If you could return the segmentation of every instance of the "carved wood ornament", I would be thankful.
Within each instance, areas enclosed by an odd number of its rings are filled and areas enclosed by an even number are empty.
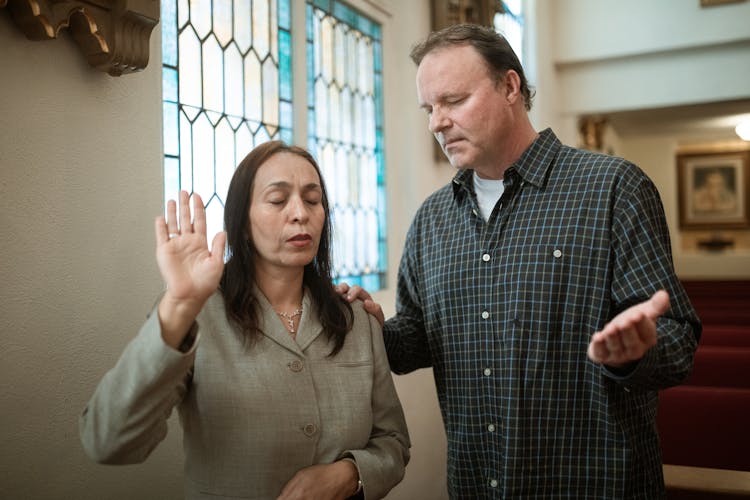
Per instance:
[[[90,65],[113,76],[118,76],[143,70],[147,65],[149,57],[149,42],[151,33],[159,20],[159,0],[0,0],[0,9],[7,8],[14,22],[28,39],[37,41],[57,38],[60,31],[67,28]]]

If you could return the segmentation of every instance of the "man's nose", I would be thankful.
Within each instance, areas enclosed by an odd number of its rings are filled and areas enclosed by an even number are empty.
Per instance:
[[[432,111],[430,115],[428,127],[430,132],[433,134],[436,134],[442,131],[447,127],[450,122],[448,118],[446,113],[439,107],[433,107]]]

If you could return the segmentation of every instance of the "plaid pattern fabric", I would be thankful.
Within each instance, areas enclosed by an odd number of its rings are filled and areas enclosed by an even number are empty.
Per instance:
[[[392,370],[399,374],[432,366],[448,442],[448,489],[452,499],[508,498],[571,499],[657,498],[664,495],[660,450],[655,425],[657,390],[680,383],[689,375],[700,331],[700,323],[672,268],[669,235],[657,189],[642,171],[626,160],[563,146],[551,130],[546,130],[505,174],[505,191],[486,224],[479,214],[469,171],[460,171],[451,183],[429,197],[417,213],[409,231],[399,271],[397,315],[385,322],[385,339]],[[648,298],[660,287],[669,291],[672,309],[658,321],[658,344],[626,374],[612,372],[586,358],[589,337],[619,312]]]

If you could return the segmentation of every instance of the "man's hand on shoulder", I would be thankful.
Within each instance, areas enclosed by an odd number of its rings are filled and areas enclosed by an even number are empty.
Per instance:
[[[336,291],[350,303],[357,299],[362,300],[364,308],[367,312],[376,318],[382,327],[385,320],[381,305],[372,300],[371,295],[361,287],[357,285],[350,287],[347,283],[343,282],[335,286]]]

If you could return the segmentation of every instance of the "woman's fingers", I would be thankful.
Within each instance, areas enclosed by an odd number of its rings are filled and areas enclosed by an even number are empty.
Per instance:
[[[167,225],[165,219],[163,215],[158,215],[155,220],[155,233],[157,245],[165,244],[169,239]]]
[[[202,199],[198,193],[193,193],[193,228],[195,232],[206,236],[206,221],[205,210]]]
[[[168,234],[169,235],[178,233],[178,227],[176,211],[176,204],[175,200],[170,199],[167,203],[167,219],[166,223]]]
[[[179,196],[179,228],[181,232],[192,232],[192,227],[189,200],[190,195],[185,190],[181,190]]]

